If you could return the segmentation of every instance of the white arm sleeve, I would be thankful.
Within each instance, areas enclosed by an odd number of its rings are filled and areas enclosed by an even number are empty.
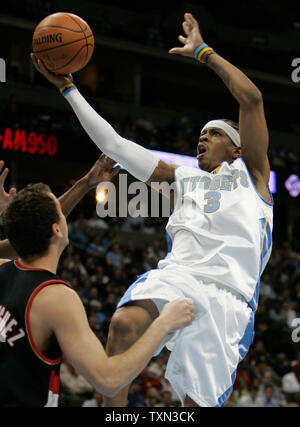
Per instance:
[[[148,150],[133,142],[123,138],[113,129],[111,125],[96,112],[79,92],[75,86],[72,90],[68,91],[65,96],[78,118],[82,126],[90,137],[103,153],[115,161],[119,163],[131,174],[138,179],[144,182],[149,180],[158,164],[160,159]]]

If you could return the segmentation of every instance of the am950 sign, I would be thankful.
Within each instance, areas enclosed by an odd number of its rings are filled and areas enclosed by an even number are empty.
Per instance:
[[[43,133],[38,133],[31,131],[27,131],[22,129],[18,129],[6,128],[3,134],[0,134],[0,147],[4,150],[40,155],[44,155],[52,157],[56,155],[58,149],[57,140],[54,135],[47,135]]]

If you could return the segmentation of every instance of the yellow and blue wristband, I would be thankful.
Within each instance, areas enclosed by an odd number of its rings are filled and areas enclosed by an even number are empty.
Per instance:
[[[65,85],[60,88],[59,89],[59,90],[63,96],[65,96],[71,91],[77,88],[76,87],[73,83],[70,83]]]
[[[205,53],[210,52],[214,52],[214,49],[210,47],[205,43],[204,43],[197,47],[197,48],[194,52],[194,56],[196,60],[201,61],[199,62],[204,63],[207,61],[203,61],[202,58]]]

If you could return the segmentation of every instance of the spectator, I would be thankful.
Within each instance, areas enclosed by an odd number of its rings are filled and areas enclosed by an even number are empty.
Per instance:
[[[122,263],[123,257],[121,251],[120,245],[118,244],[114,244],[112,248],[113,249],[109,251],[106,256],[106,260],[108,264],[116,268],[120,268],[122,267]]]
[[[282,385],[283,391],[285,394],[289,402],[294,401],[299,402],[300,404],[300,362],[297,362],[292,368],[291,372],[284,375],[282,379]]]
[[[237,402],[237,407],[260,407],[264,406],[262,401],[258,395],[258,387],[256,386],[252,386],[249,390],[249,394],[244,395],[239,398]]]
[[[162,384],[160,380],[152,375],[151,374],[148,367],[145,367],[143,371],[139,374],[138,379],[141,380],[142,384],[142,394],[145,398],[146,397],[146,393],[149,388],[156,388],[157,390],[161,390],[162,388]]]
[[[76,371],[67,361],[64,361],[61,366],[60,376],[61,378],[61,387],[62,397],[67,401],[69,406],[77,405],[85,398],[90,396],[93,391],[93,387],[80,375]]]
[[[86,225],[90,228],[94,229],[107,230],[109,229],[109,227],[106,221],[101,218],[98,217],[96,211],[93,211],[92,216],[90,219],[86,220]]]
[[[156,360],[149,364],[149,373],[157,377],[157,378],[161,378],[164,374],[166,367],[165,355],[162,352],[156,359]]]
[[[146,403],[141,393],[142,387],[141,388],[142,383],[143,382],[138,379],[134,380],[130,386],[128,396],[128,407],[145,407]]]
[[[274,389],[272,385],[269,385],[265,386],[263,395],[262,400],[262,406],[265,407],[280,407],[280,405],[279,400],[274,397]]]
[[[146,404],[149,408],[150,407],[160,406],[162,404],[161,397],[159,390],[155,387],[149,387],[146,392],[146,400],[145,398]]]
[[[160,400],[162,401],[154,406],[159,407],[175,407],[174,403],[172,401],[172,394],[170,391],[166,390],[160,392]]]
[[[258,394],[262,401],[265,395],[265,391],[268,386],[272,386],[272,395],[273,399],[277,401],[280,405],[284,405],[286,402],[286,400],[280,389],[280,388],[276,383],[280,382],[279,378],[277,378],[274,372],[269,368],[264,371],[263,376],[261,382],[261,387],[260,385]],[[270,392],[270,390],[268,390],[268,395]]]

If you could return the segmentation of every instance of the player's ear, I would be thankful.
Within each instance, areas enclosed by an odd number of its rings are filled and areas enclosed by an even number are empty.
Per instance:
[[[59,224],[55,223],[52,226],[52,230],[53,236],[58,237],[62,236],[61,235],[61,230]]]
[[[233,160],[235,160],[241,157],[242,155],[242,151],[241,147],[234,147],[234,148],[232,156]]]

